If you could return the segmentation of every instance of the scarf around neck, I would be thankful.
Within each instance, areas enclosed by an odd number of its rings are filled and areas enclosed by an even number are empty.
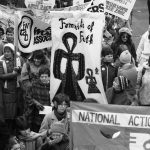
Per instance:
[[[60,121],[66,117],[66,110],[63,114],[57,113],[59,112],[55,109],[54,108],[54,113],[56,116],[58,120],[59,121]]]

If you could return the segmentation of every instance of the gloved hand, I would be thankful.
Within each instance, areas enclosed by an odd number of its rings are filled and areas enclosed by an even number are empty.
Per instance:
[[[44,106],[40,103],[38,101],[34,100],[34,103],[37,109],[42,111],[43,109],[44,111]]]
[[[21,73],[21,67],[14,67],[14,71],[18,73],[18,74]]]

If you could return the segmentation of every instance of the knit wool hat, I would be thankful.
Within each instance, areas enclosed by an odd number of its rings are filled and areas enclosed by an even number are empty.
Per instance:
[[[128,35],[132,36],[132,34],[129,28],[125,27],[123,27],[119,30],[119,34],[124,32],[125,33],[130,34]]]
[[[123,76],[118,76],[120,77],[117,77],[119,81],[119,84],[122,92],[124,90],[128,87],[129,87],[129,82],[127,78]]]
[[[52,134],[54,132],[59,133],[66,134],[66,132],[65,128],[64,123],[62,123],[58,121],[59,122],[55,122],[57,123],[52,124],[51,129]]]
[[[123,51],[120,55],[119,59],[121,63],[126,64],[131,62],[131,55],[129,51],[128,50],[124,50],[126,51]]]
[[[4,51],[6,47],[9,47],[12,51],[14,54],[15,49],[14,45],[12,43],[8,43],[4,45],[3,49]]]

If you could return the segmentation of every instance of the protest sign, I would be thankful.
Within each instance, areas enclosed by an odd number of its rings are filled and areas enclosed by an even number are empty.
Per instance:
[[[68,7],[60,8],[56,8],[53,10],[58,11],[84,11],[88,6],[89,4],[90,6],[91,2],[87,2],[85,3],[76,5]]]
[[[53,8],[55,4],[55,0],[25,0],[25,4],[27,8],[34,9],[38,9],[46,11],[51,8]]]
[[[88,103],[78,103],[72,102],[71,105],[71,136],[72,150],[99,150],[144,150],[148,149],[150,142],[149,140],[150,136],[150,111],[148,107],[129,106],[129,107],[125,106],[96,104]]]
[[[131,12],[135,3],[136,0],[106,0],[106,12],[107,12],[123,19],[128,20]]]
[[[51,29],[50,25],[43,22],[38,19],[31,16],[22,12],[19,12],[19,10],[17,14],[18,16],[18,46],[19,50],[25,53],[29,53],[33,51],[49,47],[51,46]]]
[[[76,5],[83,4],[84,2],[84,0],[73,0],[73,6]]]
[[[91,0],[91,5],[89,5],[86,9],[87,11],[94,12],[100,12],[98,13],[102,12],[103,14],[106,4],[106,0],[93,0],[92,2]]]
[[[52,43],[51,66],[50,95],[52,100],[55,95],[60,92],[65,93],[69,96],[71,100],[76,101],[82,101],[86,98],[95,98],[98,102],[102,103],[106,103],[106,100],[101,79],[101,71],[100,66],[101,62],[100,60],[102,35],[104,24],[104,14],[86,12],[78,11],[72,12],[74,11],[65,12],[59,11],[61,12],[53,12],[51,13],[53,17],[51,22],[52,32]]]
[[[45,17],[45,12],[49,10],[53,9],[53,8],[55,4],[55,0],[25,0],[26,7],[31,10],[32,10],[33,14],[34,12],[34,16],[35,16],[40,19],[40,20],[44,22],[45,20],[44,21]]]

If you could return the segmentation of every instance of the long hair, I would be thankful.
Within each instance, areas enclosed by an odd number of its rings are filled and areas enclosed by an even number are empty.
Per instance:
[[[124,33],[125,32],[123,32],[119,34],[115,42],[118,44],[119,44],[123,43],[121,38]],[[133,43],[132,40],[131,35],[128,34],[128,38],[126,43],[130,45]]]
[[[30,59],[31,62],[34,62],[34,58],[42,59],[41,60],[41,64],[45,65],[46,63],[47,65],[48,61],[45,56],[43,51],[41,50],[36,50],[38,51],[34,51]]]

